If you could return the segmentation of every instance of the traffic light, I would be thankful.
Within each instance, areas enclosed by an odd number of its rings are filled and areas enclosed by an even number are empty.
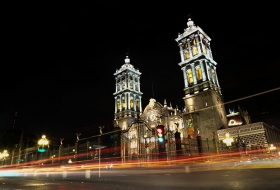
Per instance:
[[[164,126],[162,125],[158,125],[156,128],[158,140],[158,142],[163,143],[165,141],[164,138]]]

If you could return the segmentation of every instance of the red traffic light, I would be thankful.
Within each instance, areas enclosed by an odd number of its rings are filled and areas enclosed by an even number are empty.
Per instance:
[[[162,133],[162,129],[160,128],[158,128],[157,131],[158,133]]]
[[[164,142],[164,126],[162,125],[158,125],[156,128],[158,140],[160,142]]]

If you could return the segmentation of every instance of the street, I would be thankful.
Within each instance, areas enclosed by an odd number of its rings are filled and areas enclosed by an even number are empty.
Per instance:
[[[2,173],[0,179],[0,190],[16,189],[21,190],[33,189],[44,190],[65,189],[69,190],[74,189],[162,189],[219,189],[275,189],[279,189],[280,185],[280,171],[279,162],[275,162],[259,168],[257,164],[247,163],[238,164],[234,163],[214,164],[179,165],[175,166],[147,167],[116,168],[110,169],[95,170],[78,170],[58,172],[53,171],[39,172],[33,172],[16,174],[8,171]]]

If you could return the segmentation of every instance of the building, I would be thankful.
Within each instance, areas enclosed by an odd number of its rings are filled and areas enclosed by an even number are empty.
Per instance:
[[[124,163],[126,160],[143,159],[165,158],[168,160],[180,155],[188,155],[206,153],[218,153],[221,149],[220,142],[224,139],[227,132],[235,138],[239,137],[247,143],[251,143],[268,147],[270,138],[274,135],[273,141],[280,142],[279,131],[274,130],[275,134],[265,132],[269,127],[263,123],[250,124],[250,119],[247,112],[243,111],[227,115],[225,109],[224,100],[218,80],[218,75],[216,71],[217,63],[214,61],[210,45],[211,38],[199,27],[195,25],[190,18],[187,23],[187,28],[175,39],[179,47],[181,60],[178,64],[183,72],[184,80],[184,89],[185,95],[183,99],[185,106],[183,110],[167,105],[166,100],[162,104],[151,98],[149,103],[143,111],[141,100],[143,94],[140,90],[140,77],[141,73],[132,65],[128,56],[126,56],[124,64],[114,74],[116,82],[116,89],[114,94],[115,103],[114,126],[116,130],[121,130],[120,134],[115,136],[118,142],[115,145],[120,147],[120,155]],[[163,140],[159,135],[163,134]],[[253,141],[248,139],[258,139]]]

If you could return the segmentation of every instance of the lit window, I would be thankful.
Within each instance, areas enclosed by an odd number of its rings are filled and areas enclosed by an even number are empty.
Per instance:
[[[196,45],[196,40],[194,39],[193,41],[193,45]]]
[[[197,55],[198,53],[197,47],[195,46],[193,46],[192,51],[193,51],[193,55]]]
[[[198,80],[201,80],[202,78],[202,72],[200,67],[197,67],[196,70],[196,75]]]
[[[138,112],[140,108],[139,102],[138,98],[136,101],[136,106]]]
[[[118,98],[117,103],[117,110],[120,111],[120,100]]]
[[[187,73],[188,81],[190,84],[193,83],[193,75],[191,70],[188,70]]]
[[[126,98],[122,97],[122,107],[124,110],[126,106],[125,99]]]
[[[133,98],[130,98],[130,108],[133,108],[134,107]]]
[[[189,52],[187,50],[185,53],[185,58],[188,59],[189,59],[190,55],[189,57]]]

